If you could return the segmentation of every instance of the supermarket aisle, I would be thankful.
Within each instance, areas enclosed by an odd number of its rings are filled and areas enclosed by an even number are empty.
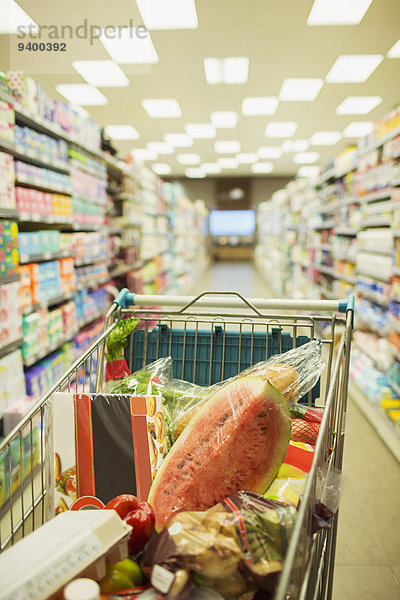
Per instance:
[[[333,600],[398,600],[400,596],[400,526],[399,509],[400,487],[400,469],[397,462],[350,398],[347,416],[341,499]],[[205,290],[234,290],[248,296],[263,297],[271,296],[268,287],[255,270],[251,264],[217,262],[199,279],[192,293],[199,293]]]

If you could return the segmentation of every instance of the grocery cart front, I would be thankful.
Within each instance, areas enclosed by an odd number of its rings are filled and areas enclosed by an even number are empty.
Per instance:
[[[318,499],[323,503],[328,472],[339,473],[342,466],[344,431],[353,312],[353,301],[247,299],[237,292],[205,292],[195,297],[136,295],[123,290],[107,312],[103,334],[42,397],[35,406],[1,444],[0,453],[6,475],[3,505],[0,511],[0,551],[46,521],[46,481],[53,457],[46,455],[46,437],[50,435],[52,425],[45,409],[53,393],[58,391],[93,392],[102,390],[105,375],[104,356],[107,339],[118,321],[128,316],[140,317],[140,325],[129,337],[126,355],[131,373],[162,357],[172,356],[174,377],[202,385],[209,385],[226,379],[259,362],[297,347],[312,339],[320,339],[327,366],[324,379],[302,400],[310,405],[317,404],[325,409],[310,471],[275,598],[282,600],[290,593],[290,598],[331,598],[337,526],[337,513],[333,518],[332,527],[312,535],[313,509]]]

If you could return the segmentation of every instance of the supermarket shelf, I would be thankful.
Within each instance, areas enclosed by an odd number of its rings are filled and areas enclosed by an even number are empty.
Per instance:
[[[79,267],[82,266],[95,264],[104,263],[108,263],[108,262],[110,258],[109,256],[104,256],[102,257],[100,256],[96,258],[78,259],[74,259],[75,266]]]
[[[107,178],[107,173],[105,172],[100,172],[93,168],[83,162],[76,159],[70,158],[70,166],[89,174],[97,178],[105,181]]]
[[[22,338],[20,338],[0,348],[0,359],[17,349],[21,347],[23,342]]]
[[[400,432],[390,421],[380,408],[371,402],[364,394],[353,379],[350,377],[349,384],[349,393],[352,399],[369,422],[398,461],[400,462]]]
[[[76,291],[87,290],[91,290],[96,289],[102,285],[108,282],[110,279],[109,275],[106,277],[90,283],[86,284],[77,285],[76,290]]]
[[[320,186],[324,183],[336,177],[335,172],[335,168],[333,167],[322,173],[316,185]]]
[[[78,332],[78,329],[65,336],[63,336],[58,340],[44,347],[34,354],[23,359],[24,366],[29,367],[36,363],[40,360],[47,356],[51,353],[61,348],[65,343],[70,342],[73,338]]]
[[[391,186],[389,187],[383,188],[366,194],[359,197],[359,203],[362,204],[384,199],[391,197],[393,190]]]
[[[105,224],[98,224],[82,223],[76,224],[75,222],[72,226],[72,227],[74,231],[98,231],[107,227]]]
[[[308,246],[307,245],[307,249],[323,250],[328,251],[332,251],[333,249],[333,245],[331,244],[312,244]]]
[[[22,312],[25,315],[35,312],[41,309],[57,305],[70,300],[74,297],[76,290],[72,291],[74,292],[69,292],[65,294],[60,295],[43,302],[34,304],[29,307],[25,307]]]
[[[338,208],[345,207],[343,206],[348,206],[354,204],[359,204],[359,198],[356,196],[351,196],[349,197],[343,198],[342,200],[338,200],[337,205]]]
[[[352,236],[356,236],[358,231],[359,230],[354,228],[348,227],[337,227],[335,230],[335,234],[337,235]]]
[[[397,127],[387,134],[374,142],[367,147],[359,151],[358,154],[359,157],[363,156],[374,150],[394,138],[398,135],[400,135],[400,127]]]
[[[3,285],[10,283],[15,282],[20,280],[20,275],[18,274],[14,274],[10,275],[2,276],[0,278],[0,286]]]
[[[320,272],[331,276],[335,276],[335,273],[332,267],[330,267],[323,265],[319,263],[315,263],[310,265],[311,268]]]
[[[330,229],[334,227],[334,220],[332,219],[330,219],[321,224],[317,225],[313,225],[312,224],[311,229],[317,230]]]
[[[400,237],[400,229],[392,229],[392,233],[393,237],[398,238],[396,237]]]
[[[95,321],[104,316],[105,313],[107,309],[102,310],[96,313],[78,321],[79,329],[81,329],[91,323]]]
[[[343,261],[347,262],[354,263],[356,262],[356,258],[355,255],[352,255],[345,252],[334,252],[333,256],[335,260]]]
[[[106,188],[107,193],[113,196],[117,196],[121,193],[120,189],[112,186],[107,185]],[[114,200],[116,199],[115,197]]]
[[[316,214],[322,214],[320,215],[326,214],[330,214],[335,212],[338,206],[337,202],[333,203],[328,206],[324,206],[314,212],[318,213]]]
[[[0,149],[11,153],[15,159],[30,163],[39,167],[49,168],[58,172],[68,174],[69,172],[69,165],[61,161],[51,160],[43,154],[39,157],[32,151],[26,150],[26,152],[22,146],[17,146],[12,142],[0,139]]]
[[[334,271],[334,277],[336,277],[336,278],[344,281],[350,284],[355,285],[356,281],[356,277],[355,276],[347,275],[342,274],[336,271],[335,273]]]
[[[32,213],[24,212],[20,212],[17,217],[20,222],[24,222],[29,223],[34,222],[40,224],[44,224],[57,225],[61,227],[66,227],[70,228],[73,224],[72,218],[68,219],[69,218],[64,216],[50,215],[44,215]]]
[[[389,303],[389,300],[385,299],[381,294],[375,294],[372,292],[369,293],[361,289],[356,288],[356,292],[357,294],[369,301],[379,305],[383,307],[388,307]]]
[[[377,255],[392,256],[393,252],[393,250],[383,250],[375,248],[366,247],[362,247],[362,246],[357,248],[357,253],[361,252],[370,253]]]
[[[376,273],[357,269],[357,274],[366,277],[376,280],[385,282],[389,282],[391,276],[389,275],[385,276],[380,273]]]
[[[323,286],[322,285],[318,285],[318,289],[322,295],[323,295],[328,299],[334,299],[334,297],[333,292],[329,290]]]
[[[12,209],[0,208],[0,218],[11,219],[17,219],[18,217],[18,211],[14,209]]]
[[[143,262],[137,262],[139,263],[127,264],[115,269],[115,270],[110,272],[110,278],[113,279],[119,277],[120,277],[131,271],[133,271],[139,269],[143,266]]]
[[[16,185],[21,185],[25,187],[37,189],[41,191],[60,194],[70,196],[72,191],[71,188],[62,188],[55,186],[47,185],[43,182],[38,179],[32,179],[22,176],[19,174],[16,179]]]
[[[72,257],[71,252],[66,250],[61,252],[48,252],[37,254],[25,254],[21,253],[19,259],[20,264],[24,264],[40,262],[44,262],[50,260],[56,260],[64,258],[68,258]]]
[[[400,177],[398,177],[393,180],[392,181],[391,185],[393,186],[391,187],[396,187],[400,186]],[[399,153],[399,158],[400,156],[400,151]]]
[[[361,228],[376,227],[386,226],[390,226],[392,222],[392,216],[387,216],[383,215],[385,216],[375,217],[370,217],[361,221],[360,226]]]
[[[400,276],[400,267],[396,266],[394,266],[393,265],[392,270],[393,275]]]
[[[139,197],[135,195],[131,194],[124,193],[120,193],[115,199],[117,201],[124,201],[132,203],[136,205],[141,204],[139,205],[143,205],[143,200]]]

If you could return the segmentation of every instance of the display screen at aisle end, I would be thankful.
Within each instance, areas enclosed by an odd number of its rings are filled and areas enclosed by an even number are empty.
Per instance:
[[[209,231],[212,236],[250,236],[254,234],[255,228],[255,212],[252,210],[211,210],[209,218]]]

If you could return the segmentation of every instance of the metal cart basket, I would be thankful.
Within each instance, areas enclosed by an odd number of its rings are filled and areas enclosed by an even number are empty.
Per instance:
[[[47,392],[0,445],[0,460],[6,473],[4,489],[0,489],[0,552],[43,523],[46,519],[46,472],[53,457],[45,455],[45,439],[50,433],[51,423],[45,421],[45,406],[56,391],[93,392],[102,390],[105,375],[104,354],[107,338],[119,319],[134,315],[141,318],[140,326],[130,336],[126,356],[132,372],[161,357],[173,356],[173,376],[205,386],[229,378],[251,365],[301,345],[312,339],[320,339],[327,367],[321,381],[302,401],[325,408],[313,461],[274,600],[290,598],[331,599],[338,515],[334,516],[331,529],[311,535],[313,508],[317,499],[323,501],[324,490],[320,488],[320,473],[331,469],[341,472],[343,453],[344,433],[354,301],[306,300],[278,300],[248,299],[235,292],[205,292],[196,297],[135,295],[123,289],[106,314],[104,333]]]

